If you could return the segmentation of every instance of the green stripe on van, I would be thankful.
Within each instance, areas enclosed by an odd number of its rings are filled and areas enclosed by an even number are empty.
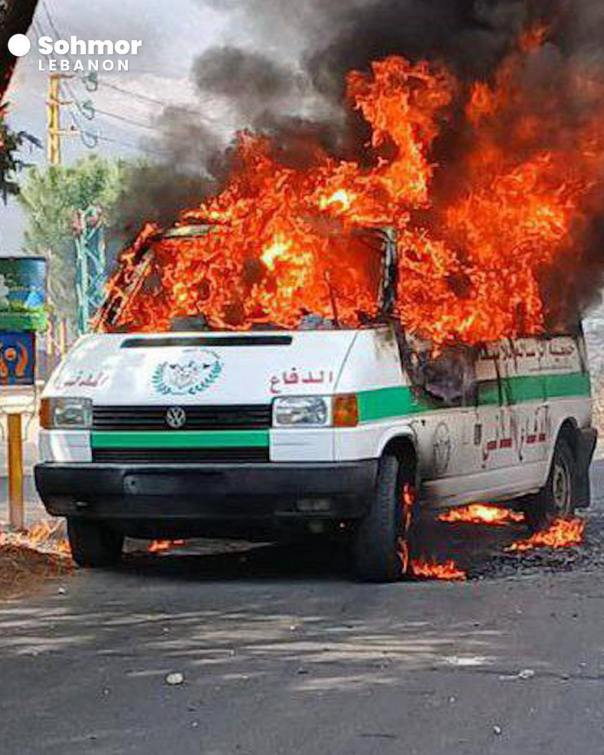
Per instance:
[[[442,408],[436,401],[432,401],[426,397],[417,398],[410,387],[393,387],[377,390],[360,392],[358,396],[360,421],[364,423],[378,421],[385,418],[412,415]]]
[[[559,398],[579,396],[582,397],[591,397],[591,381],[588,373],[572,373],[574,374],[562,375],[549,374],[544,376],[546,388],[546,394],[548,398]]]
[[[94,431],[91,435],[91,444],[94,449],[151,449],[214,448],[265,448],[269,446],[269,431],[213,431],[205,432],[183,431],[164,431],[154,432],[118,431],[112,432]]]
[[[589,397],[591,393],[591,385],[589,375],[581,373],[571,373],[563,375],[551,374],[547,375],[514,377],[502,380],[503,397],[511,404],[558,398]],[[443,409],[443,405],[426,397],[417,397],[410,387],[393,387],[371,391],[365,391],[358,394],[360,419],[362,423],[373,422],[392,417],[405,416]],[[479,406],[499,405],[499,388],[496,381],[485,381],[479,385]]]
[[[534,401],[559,398],[580,397],[589,397],[591,393],[590,375],[581,373],[570,373],[568,374],[548,374],[537,376],[526,376],[504,379],[503,383],[504,395],[511,404]]]

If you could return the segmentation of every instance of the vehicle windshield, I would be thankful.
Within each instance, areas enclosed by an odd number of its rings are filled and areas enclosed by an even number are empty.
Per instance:
[[[106,332],[176,332],[181,331],[294,329],[307,330],[368,327],[380,321],[393,300],[395,243],[391,231],[378,229],[355,229],[347,233],[324,233],[310,250],[280,237],[257,253],[244,250],[229,251],[229,226],[197,225],[176,227],[160,235],[151,236],[146,243],[128,250],[122,255],[109,286],[109,294],[97,317],[97,329]]]

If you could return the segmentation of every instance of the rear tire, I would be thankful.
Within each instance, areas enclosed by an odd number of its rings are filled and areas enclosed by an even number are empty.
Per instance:
[[[67,517],[67,531],[73,559],[80,567],[91,568],[106,567],[116,565],[121,560],[124,536],[115,532],[102,523],[74,517]]]
[[[398,581],[407,574],[409,566],[409,541],[415,497],[414,487],[411,481],[405,479],[404,469],[396,456],[387,453],[380,461],[375,497],[367,514],[360,523],[354,535],[352,550],[353,564],[356,575],[361,581],[381,583]]]
[[[553,457],[552,464],[546,485],[538,494],[527,499],[523,507],[526,523],[534,533],[548,528],[555,519],[571,519],[575,514],[578,470],[573,452],[569,443],[565,438],[561,437],[557,441]]]

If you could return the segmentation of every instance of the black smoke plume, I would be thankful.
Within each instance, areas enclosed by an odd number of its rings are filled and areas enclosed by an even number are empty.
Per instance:
[[[336,156],[363,159],[368,131],[358,115],[348,113],[343,100],[346,73],[352,69],[367,70],[372,61],[393,54],[445,63],[464,82],[491,79],[504,57],[514,49],[521,31],[541,22],[549,25],[548,42],[519,83],[526,112],[537,112],[551,100],[542,95],[557,87],[558,118],[539,137],[544,149],[570,138],[589,104],[576,97],[569,73],[578,62],[604,67],[604,4],[599,0],[331,0],[197,0],[198,4],[228,13],[234,27],[245,28],[251,41],[239,49],[231,44],[204,50],[194,62],[191,75],[199,100],[190,104],[193,111],[204,112],[218,104],[229,115],[234,129],[247,128],[271,135],[280,159],[295,165],[308,165],[325,149]],[[128,205],[128,227],[134,227],[151,216],[168,223],[182,207],[198,205],[208,193],[218,191],[228,170],[228,148],[224,134],[215,134],[194,112],[169,109],[158,119],[155,145],[166,157],[153,169],[140,170],[126,189],[134,197]],[[557,271],[543,282],[545,292],[559,298],[565,311],[592,303],[604,278],[604,202],[594,195],[594,215],[581,264],[568,271]],[[448,165],[434,189],[444,195],[463,185],[464,157],[467,135],[455,118],[435,148],[437,162]],[[506,140],[505,123],[498,138]]]

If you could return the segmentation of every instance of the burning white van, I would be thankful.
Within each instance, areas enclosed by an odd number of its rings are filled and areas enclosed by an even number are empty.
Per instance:
[[[42,399],[40,448],[42,459],[35,471],[37,488],[50,514],[66,517],[73,556],[81,566],[105,566],[119,561],[125,536],[155,538],[208,536],[265,540],[289,537],[292,532],[348,533],[356,575],[370,581],[396,581],[407,572],[411,522],[417,506],[449,507],[478,501],[513,502],[535,529],[590,504],[589,468],[596,442],[585,348],[580,326],[572,333],[513,339],[471,347],[460,345],[435,349],[407,334],[391,314],[396,278],[396,243],[386,231],[379,236],[379,313],[354,329],[338,327],[336,298],[332,320],[308,315],[296,330],[262,329],[239,332],[210,330],[202,317],[176,321],[167,333],[100,333],[81,338],[48,383]],[[110,321],[124,304],[122,297],[110,296],[101,314]],[[131,293],[141,282],[133,273],[125,289]],[[181,237],[208,229],[180,229],[173,232]],[[149,261],[141,255],[140,271]]]

